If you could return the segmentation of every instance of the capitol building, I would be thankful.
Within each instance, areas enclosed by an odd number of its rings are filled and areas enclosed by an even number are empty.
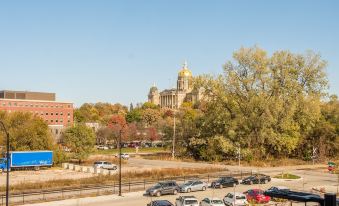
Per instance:
[[[191,102],[194,104],[202,98],[202,93],[201,89],[193,89],[193,77],[192,73],[187,66],[187,62],[185,62],[181,70],[179,71],[177,81],[177,87],[170,89],[166,89],[160,92],[159,92],[158,88],[154,85],[151,87],[148,96],[148,102],[152,103],[161,107],[161,108],[178,109],[183,102]]]

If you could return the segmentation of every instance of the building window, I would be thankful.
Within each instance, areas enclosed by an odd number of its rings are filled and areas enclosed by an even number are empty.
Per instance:
[[[50,114],[53,115],[53,113]]]
[[[70,123],[70,120],[68,120],[68,123]]]
[[[60,119],[60,122],[63,123],[63,119]]]
[[[58,115],[58,113],[54,114],[57,115]]]
[[[63,116],[63,112],[60,112],[60,115]]]
[[[53,120],[51,118],[50,122],[53,123]]]
[[[31,104],[30,107],[33,107],[33,104]]]
[[[58,122],[58,119],[56,119],[55,122]]]
[[[71,105],[68,105],[68,108],[71,108]]]
[[[47,111],[46,114],[47,115],[48,115]]]
[[[49,107],[54,108],[54,106],[52,105]]]
[[[17,106],[17,103],[15,101],[14,106]]]
[[[57,128],[55,131],[55,134],[58,134],[59,132]]]
[[[68,116],[70,116],[70,113],[68,111]]]
[[[11,103],[9,101],[8,106],[11,106]]]

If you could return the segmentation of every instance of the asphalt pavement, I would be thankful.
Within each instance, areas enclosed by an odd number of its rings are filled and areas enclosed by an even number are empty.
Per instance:
[[[282,180],[273,178],[271,182],[267,184],[249,185],[239,185],[234,188],[213,189],[209,188],[205,191],[197,192],[193,192],[189,194],[197,197],[199,201],[206,197],[216,197],[223,198],[227,193],[235,191],[238,192],[243,192],[249,189],[259,188],[260,189],[267,189],[272,186],[285,186],[295,190],[302,190],[311,192],[313,188],[318,187],[331,188],[335,190],[338,186],[338,179],[337,175],[329,174],[321,170],[308,170],[310,169],[303,170],[298,168],[294,169],[290,168],[289,172],[300,175],[303,178],[296,180]],[[143,191],[139,192],[124,193],[122,197],[116,195],[112,195],[74,199],[60,201],[35,204],[31,204],[31,206],[98,206],[96,205],[105,206],[143,206],[155,199],[165,199],[174,203],[176,198],[182,195],[188,195],[185,193],[180,193],[177,195],[166,195],[159,197],[153,197],[145,196]],[[271,174],[279,172],[279,168],[275,171],[269,171],[268,168],[266,173]]]

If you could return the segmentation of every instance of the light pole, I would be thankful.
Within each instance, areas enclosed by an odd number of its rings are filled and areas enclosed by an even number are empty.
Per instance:
[[[122,133],[125,128],[127,125],[128,124],[123,124],[121,130],[120,129],[119,140],[119,196],[122,196],[122,191],[121,187],[122,183],[122,174],[121,170],[122,162],[122,151],[121,147],[122,143],[121,145],[122,139],[121,141],[122,137]]]
[[[9,150],[9,142],[10,140],[9,133],[8,133],[4,124],[1,120],[0,123],[7,137],[7,146],[6,150],[7,154],[6,152],[7,169],[6,187],[6,206],[10,205],[9,204],[9,163],[10,159]]]

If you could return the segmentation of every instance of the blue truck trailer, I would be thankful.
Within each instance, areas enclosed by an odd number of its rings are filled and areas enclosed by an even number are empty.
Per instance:
[[[11,152],[10,153],[9,158],[1,158],[0,161],[0,171],[4,171],[7,170],[7,160],[9,160],[10,164],[10,170],[29,169],[33,169],[37,170],[41,167],[51,167],[53,163],[53,151],[13,151]]]

